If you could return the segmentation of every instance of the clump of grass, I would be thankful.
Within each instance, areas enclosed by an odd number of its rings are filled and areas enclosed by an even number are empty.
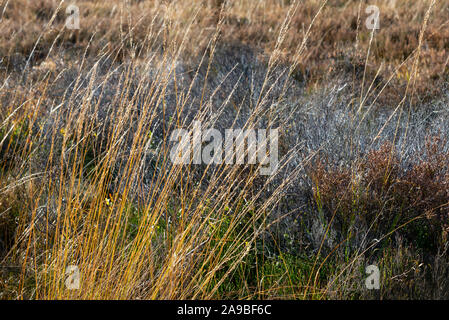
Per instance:
[[[162,56],[155,53],[145,57],[145,63],[139,63],[138,59],[123,67],[102,72],[98,62],[87,70],[80,68],[62,99],[55,105],[44,94],[40,97],[44,103],[33,106],[41,115],[41,133],[25,146],[30,149],[21,166],[25,172],[38,168],[42,174],[32,181],[25,182],[32,203],[20,213],[23,218],[17,224],[14,244],[5,259],[21,267],[18,298],[90,298],[213,298],[249,252],[261,232],[267,213],[278,201],[283,185],[274,186],[268,195],[254,188],[254,182],[259,176],[258,166],[210,166],[189,170],[192,165],[178,167],[170,162],[169,133],[178,127],[189,127],[194,119],[213,125],[221,114],[225,114],[232,91],[219,104],[207,105],[210,100],[202,101],[191,88],[195,83],[195,77],[187,84],[177,80],[176,60],[183,48],[173,41]],[[269,79],[270,69],[269,65],[257,104],[250,110],[243,104],[238,112],[248,112],[247,121],[236,124],[251,128],[270,117],[266,128],[271,129],[277,117],[266,111],[269,105],[264,102],[270,87],[277,84]],[[81,270],[81,286],[79,291],[69,291],[64,284],[66,268],[74,264]],[[66,79],[47,78],[43,79],[41,94]],[[18,192],[15,184],[6,184],[2,190],[11,193]],[[189,114],[187,104],[195,104],[197,111],[187,118],[180,118]],[[165,94],[174,87],[176,96]],[[211,41],[209,49],[213,52],[216,44]],[[269,186],[273,177],[262,183]],[[39,154],[45,154],[46,159],[39,159]]]
[[[444,295],[436,283],[445,277],[448,189],[447,112],[441,105],[414,99],[429,86],[438,91],[445,71],[428,83],[424,75],[435,74],[432,55],[440,56],[446,45],[443,28],[445,3],[437,4],[431,21],[429,6],[410,0],[392,9],[380,4],[382,24],[391,26],[372,34],[363,29],[363,6],[352,1],[292,3],[273,1],[175,1],[168,3],[148,1],[82,1],[82,30],[65,30],[65,3],[54,1],[29,2],[20,0],[0,3],[0,45],[2,57],[0,68],[0,220],[1,294],[5,298],[69,299],[313,298],[363,298]],[[279,128],[280,165],[273,176],[259,176],[260,165],[174,165],[170,160],[170,133],[177,128],[192,129],[194,121],[200,121],[204,128]],[[381,294],[373,296],[363,288],[364,266],[376,262],[383,270]],[[80,268],[80,290],[69,290],[64,284],[70,264]],[[416,15],[411,17],[408,8],[415,8]]]

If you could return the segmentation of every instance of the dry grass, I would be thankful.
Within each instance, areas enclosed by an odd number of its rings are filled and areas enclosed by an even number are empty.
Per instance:
[[[449,5],[442,1],[373,1],[380,9],[380,30],[373,32],[365,28],[365,1],[195,1],[76,1],[81,10],[80,31],[64,29],[67,3],[55,1],[0,0],[0,297],[7,299],[68,299],[361,298],[447,297],[447,243],[449,191],[447,170],[449,159],[446,96]],[[193,120],[200,120],[205,128],[279,128],[280,165],[273,176],[259,176],[258,165],[173,165],[170,160],[170,133],[177,128],[191,128]],[[363,287],[364,266],[374,262],[384,269],[380,294],[376,296]],[[64,282],[68,265],[77,265],[81,273],[81,290],[68,290]]]
[[[352,76],[355,83],[360,86],[364,76],[368,84],[376,79],[376,87],[369,93],[374,98],[382,87],[386,85],[385,92],[381,96],[381,103],[391,105],[398,103],[413,72],[413,60],[416,55],[422,23],[430,2],[409,0],[405,1],[375,1],[368,3],[379,6],[380,12],[380,28],[371,42],[370,30],[365,27],[365,21],[368,16],[365,12],[366,3],[358,1],[343,0],[328,2],[320,12],[322,1],[302,1],[289,22],[291,26],[285,33],[284,45],[279,48],[279,56],[284,62],[298,64],[295,70],[299,78],[307,78],[309,88],[315,88],[337,74],[347,73]],[[58,1],[5,1],[1,7],[3,28],[0,37],[0,54],[7,57],[17,53],[27,58],[32,51],[37,64],[45,58],[51,49],[63,48],[69,60],[72,53],[86,50],[93,55],[103,50],[120,50],[119,60],[142,50],[151,30],[158,31],[164,22],[170,25],[164,32],[151,37],[151,41],[162,45],[181,38],[183,30],[195,14],[195,21],[191,28],[196,40],[188,42],[183,53],[187,58],[196,56],[206,48],[208,41],[214,32],[219,15],[219,2],[209,1],[115,1],[81,1],[83,28],[75,32],[59,32],[64,27],[66,2],[60,6]],[[288,1],[233,1],[226,4],[223,14],[224,22],[220,37],[227,43],[241,43],[263,50],[269,57],[276,47],[277,36],[290,7]],[[431,99],[442,93],[442,83],[447,82],[449,36],[447,29],[449,7],[446,2],[439,1],[433,7],[420,51],[420,68],[414,84],[422,99]],[[296,57],[297,47],[305,41],[307,49],[301,56]],[[42,29],[53,17],[52,24]],[[312,32],[307,32],[313,20]],[[58,14],[53,16],[59,6]]]

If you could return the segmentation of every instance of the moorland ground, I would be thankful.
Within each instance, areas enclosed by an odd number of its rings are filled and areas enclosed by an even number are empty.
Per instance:
[[[444,1],[390,0],[339,0],[333,1],[239,0],[233,1],[189,0],[178,1],[124,0],[73,1],[79,9],[79,29],[67,28],[69,2],[56,0],[0,0],[0,298],[5,299],[229,299],[280,298],[309,299],[448,298],[449,164],[449,91],[449,3]],[[170,160],[170,135],[176,128],[191,128],[195,120],[207,128],[279,129],[279,166],[272,176],[260,176],[257,164],[174,165]],[[365,286],[366,266],[375,264],[380,270],[380,290],[370,290]],[[79,270],[79,289],[71,290],[67,284],[69,265]],[[379,29],[366,27],[373,13],[365,11],[371,4],[379,9]]]

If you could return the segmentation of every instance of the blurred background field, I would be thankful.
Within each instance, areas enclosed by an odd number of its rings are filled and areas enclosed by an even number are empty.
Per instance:
[[[388,0],[359,1],[211,0],[156,1],[146,0],[74,1],[80,12],[78,31],[66,28],[68,0],[0,0],[0,298],[5,299],[267,299],[409,299],[448,298],[449,164],[448,64],[449,60],[449,3],[444,1]],[[278,128],[280,164],[274,176],[259,176],[258,165],[174,165],[169,161],[170,133],[177,128],[190,128],[194,119],[220,130],[231,128]],[[367,290],[365,266],[377,264],[381,272],[379,290]],[[80,269],[80,289],[69,291],[65,282],[70,264]],[[379,30],[366,27],[368,5],[379,8]]]

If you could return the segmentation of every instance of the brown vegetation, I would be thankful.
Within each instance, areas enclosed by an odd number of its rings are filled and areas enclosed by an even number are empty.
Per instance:
[[[153,0],[79,0],[80,30],[65,28],[67,2],[56,0],[0,0],[0,299],[75,299],[356,298],[447,298],[449,290],[448,246],[449,218],[449,118],[447,85],[449,73],[449,3],[444,1],[386,1],[189,0],[177,1]],[[190,128],[194,119],[223,131],[228,128],[279,128],[280,165],[273,176],[259,176],[257,165],[174,165],[169,161],[170,134],[175,128]],[[382,288],[377,294],[363,287],[364,266],[374,263],[382,268]],[[67,265],[79,265],[82,275],[81,290],[68,291],[64,284]],[[380,30],[366,29],[366,7],[372,3],[380,8]]]

